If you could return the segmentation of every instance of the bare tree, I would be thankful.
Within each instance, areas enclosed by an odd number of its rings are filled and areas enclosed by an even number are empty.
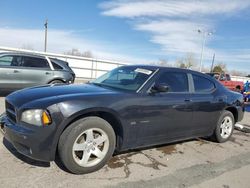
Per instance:
[[[187,57],[182,58],[177,60],[175,64],[176,67],[189,69],[194,68],[197,64],[197,63],[195,59],[193,54],[191,53],[189,53],[185,56]]]
[[[34,50],[33,46],[32,45],[27,43],[28,44],[23,44],[21,47],[21,49],[30,50]]]
[[[186,58],[184,60],[186,68],[190,69],[196,66],[197,64],[197,63],[194,57],[194,54],[190,53],[189,52],[186,56]]]
[[[167,59],[158,59],[160,60],[156,62],[152,62],[148,64],[154,65],[168,67],[172,67],[172,66],[168,61]]]
[[[83,57],[93,58],[93,55],[91,51],[84,51],[83,53],[78,50],[79,49],[73,48],[71,50],[64,53],[66,55],[80,56]]]
[[[93,55],[91,51],[86,51],[82,53],[82,56],[90,58],[93,58]]]
[[[185,68],[185,65],[183,59],[177,59],[175,63],[175,67],[181,68]]]

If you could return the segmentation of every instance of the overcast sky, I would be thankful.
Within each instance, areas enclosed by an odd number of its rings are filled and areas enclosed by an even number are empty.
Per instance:
[[[76,1],[68,1],[64,0],[52,1],[47,0],[39,1],[24,0],[20,1],[16,0],[1,0],[1,6],[0,29],[0,46],[17,47],[29,46],[36,50],[43,50],[44,38],[44,22],[46,18],[49,20],[48,45],[48,52],[62,53],[76,47],[81,51],[91,51],[97,58],[101,58],[139,63],[144,63],[156,61],[160,59],[167,59],[169,62],[173,62],[177,59],[183,57],[188,53],[193,53],[198,61],[200,57],[203,36],[196,31],[199,29],[207,31],[212,31],[213,35],[207,37],[204,56],[204,66],[210,67],[214,52],[216,55],[216,62],[222,62],[227,64],[228,69],[250,72],[250,0],[139,0],[127,0],[105,1],[92,0]]]

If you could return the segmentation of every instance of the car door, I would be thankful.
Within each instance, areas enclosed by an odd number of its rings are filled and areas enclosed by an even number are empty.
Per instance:
[[[19,71],[19,66],[21,63],[22,59],[20,56],[14,55],[5,55],[0,57],[0,90],[4,92],[8,92],[16,90],[21,88],[22,83],[22,79]]]
[[[163,143],[167,141],[174,140],[178,140],[179,138],[188,137],[192,134],[193,125],[192,124],[193,119],[192,110],[192,105],[190,101],[191,94],[189,88],[189,81],[188,76],[185,72],[179,71],[163,71],[160,75],[154,82],[152,85],[157,84],[163,83],[168,85],[170,91],[162,93],[150,93],[141,96],[138,103],[140,104],[138,110],[136,114],[141,114],[142,119],[137,122],[137,126],[139,127],[137,143],[140,145],[146,145],[154,143]]]
[[[191,98],[191,100],[193,104],[193,108],[194,112],[193,111],[194,121],[194,128],[197,134],[204,135],[208,135],[214,128],[217,122],[220,112],[224,105],[224,101],[223,96],[218,97],[216,88],[215,83],[211,80],[207,78],[197,74],[192,74],[194,91],[193,92]]]
[[[29,87],[38,85],[42,85],[46,84],[52,79],[53,75],[53,71],[52,71],[48,62],[47,59],[41,57],[37,57],[23,56],[22,73],[24,87]]]

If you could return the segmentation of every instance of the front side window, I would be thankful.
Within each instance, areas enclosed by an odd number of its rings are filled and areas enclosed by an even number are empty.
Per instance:
[[[129,67],[120,67],[109,72],[91,82],[93,84],[105,87],[110,87],[116,89],[131,91],[137,91],[148,78],[152,75],[154,71],[152,70],[141,68],[135,67],[131,67],[127,66]]]
[[[0,66],[11,66],[12,61],[13,57],[14,56],[3,56],[1,57],[0,58]]]
[[[213,82],[206,78],[196,75],[192,75],[194,83],[194,86],[195,92],[211,92],[214,88],[215,90],[215,86]]]
[[[22,66],[25,67],[40,68],[48,69],[49,68],[49,64],[48,64],[47,60],[40,58],[28,57],[24,57],[23,64]]]
[[[8,56],[4,56],[0,57],[0,66],[20,66],[22,63],[22,58],[21,56],[11,55],[6,55]]]
[[[188,78],[186,73],[178,72],[166,72],[162,74],[161,75],[157,80],[155,83],[156,84],[164,84],[168,86],[169,87],[168,92],[188,92],[189,90],[188,82]]]

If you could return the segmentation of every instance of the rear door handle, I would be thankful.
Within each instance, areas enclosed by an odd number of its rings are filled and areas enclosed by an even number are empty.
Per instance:
[[[190,99],[186,99],[183,101],[188,102],[192,102],[192,100]]]
[[[47,75],[52,74],[49,72],[44,73]]]
[[[14,69],[14,73],[19,73],[21,71],[15,70]]]

